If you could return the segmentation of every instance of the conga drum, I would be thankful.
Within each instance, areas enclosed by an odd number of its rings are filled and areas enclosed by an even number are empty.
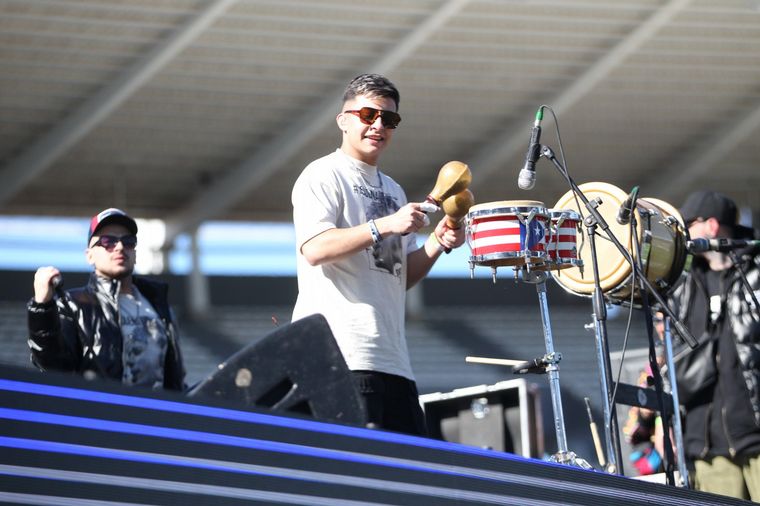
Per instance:
[[[601,203],[598,210],[622,245],[635,258],[640,256],[644,273],[653,286],[663,295],[669,293],[683,273],[689,255],[686,246],[688,235],[682,217],[674,207],[660,200],[651,198],[638,198],[634,212],[637,228],[632,235],[630,225],[617,224],[616,217],[621,206],[627,198],[626,192],[611,184],[600,182],[591,182],[578,186],[590,201],[600,197]],[[610,240],[605,240],[603,231],[599,228],[596,244],[600,286],[607,299],[614,303],[630,302],[632,294],[634,303],[640,303],[639,286],[634,286],[631,265]],[[555,281],[566,290],[577,295],[590,296],[594,290],[594,282],[590,244],[584,228],[577,238],[579,257],[587,269],[571,268],[563,270],[561,275],[554,277]],[[570,190],[558,200],[553,209],[568,209],[579,211],[573,194]],[[639,247],[639,252],[634,249],[634,236]]]

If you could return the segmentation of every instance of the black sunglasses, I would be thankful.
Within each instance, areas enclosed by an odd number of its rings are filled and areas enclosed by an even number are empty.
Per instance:
[[[137,242],[137,237],[133,234],[129,234],[123,236],[103,235],[99,237],[92,247],[100,246],[110,252],[116,247],[117,243],[121,242],[125,250],[131,250],[135,249]]]
[[[363,124],[372,125],[379,116],[384,127],[390,129],[395,129],[401,121],[401,118],[399,114],[395,112],[386,110],[380,110],[369,107],[363,107],[358,110],[348,110],[343,112],[356,115]]]

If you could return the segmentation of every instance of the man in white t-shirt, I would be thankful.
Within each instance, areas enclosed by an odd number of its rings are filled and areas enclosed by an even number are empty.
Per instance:
[[[345,90],[342,111],[335,117],[342,134],[342,144],[338,150],[309,164],[295,183],[292,194],[297,247],[298,297],[293,314],[293,321],[318,312],[325,316],[366,403],[369,423],[375,427],[414,434],[427,434],[409,359],[405,334],[405,292],[424,277],[444,250],[462,246],[465,232],[448,228],[444,216],[421,248],[416,245],[415,234],[430,222],[426,213],[437,209],[429,203],[408,203],[403,188],[377,168],[378,158],[388,145],[401,119],[398,113],[399,93],[389,80],[377,74],[363,74],[353,79]]]

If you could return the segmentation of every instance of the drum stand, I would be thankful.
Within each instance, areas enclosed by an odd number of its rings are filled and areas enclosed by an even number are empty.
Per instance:
[[[609,229],[609,226],[597,208],[602,201],[599,199],[589,200],[561,164],[550,147],[541,144],[540,154],[552,162],[569,184],[574,194],[582,201],[589,213],[584,220],[591,249],[595,288],[593,297],[594,319],[594,326],[596,334],[597,356],[600,369],[600,384],[602,392],[603,410],[605,418],[604,425],[607,447],[609,472],[619,473],[621,468],[618,464],[622,459],[620,448],[616,414],[612,406],[613,402],[610,387],[612,381],[606,327],[606,311],[603,293],[600,284],[595,239],[597,226],[601,227],[605,234],[617,249],[630,264],[632,270],[648,292],[655,298],[663,312],[670,317],[677,331],[692,349],[697,347],[697,341],[681,321],[680,322],[659,293],[653,286],[629,252]]]
[[[513,369],[515,373],[536,372],[546,372],[548,376],[554,417],[554,424],[557,441],[558,451],[550,460],[558,463],[577,466],[586,469],[594,469],[589,463],[581,458],[577,457],[575,453],[568,450],[560,389],[558,364],[561,359],[561,355],[555,352],[553,342],[546,291],[546,282],[547,275],[545,271],[530,270],[523,267],[523,281],[536,285],[539,300],[546,352],[544,357],[525,363],[523,367],[517,365]]]

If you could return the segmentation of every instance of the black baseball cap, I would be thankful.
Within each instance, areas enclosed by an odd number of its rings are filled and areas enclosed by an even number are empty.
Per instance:
[[[736,204],[731,198],[719,192],[708,190],[701,190],[690,194],[679,211],[685,223],[688,224],[699,218],[714,218],[722,225],[730,227],[734,230],[734,237],[750,237],[754,234],[750,228],[739,225],[738,220],[739,216]]]
[[[91,239],[97,232],[102,227],[109,224],[119,224],[125,227],[133,234],[137,234],[138,228],[135,220],[122,210],[115,208],[108,208],[95,215],[91,218],[90,223],[87,243],[89,244]]]

